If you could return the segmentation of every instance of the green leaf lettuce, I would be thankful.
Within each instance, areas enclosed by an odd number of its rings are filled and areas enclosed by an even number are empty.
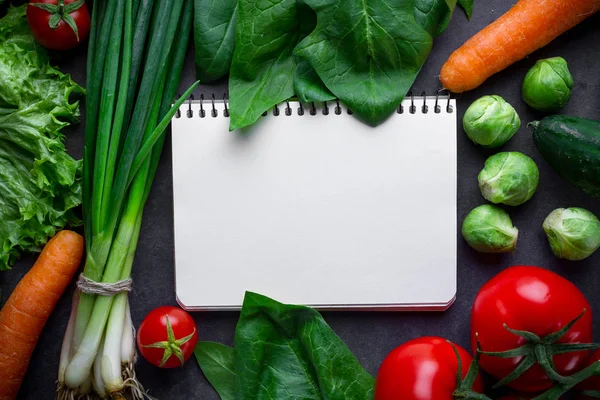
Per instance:
[[[0,221],[0,270],[9,269],[23,251],[32,252],[39,251],[51,236],[68,225],[77,224],[78,220],[73,209],[81,203],[80,173],[80,162],[67,155],[61,130],[79,119],[79,103],[70,101],[71,94],[85,92],[70,77],[51,67],[45,52],[34,40],[29,30],[25,16],[26,5],[20,7],[10,8],[7,15],[0,20]]]

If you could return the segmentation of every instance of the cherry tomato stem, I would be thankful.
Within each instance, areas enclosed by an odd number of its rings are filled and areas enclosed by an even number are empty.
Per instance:
[[[90,15],[85,0],[32,0],[27,7],[27,17],[28,23],[33,34],[37,41],[45,47],[54,50],[67,50],[72,48],[87,38],[90,28]]]
[[[142,355],[149,363],[162,368],[171,368],[182,366],[192,355],[198,340],[198,334],[196,326],[190,315],[183,310],[173,307],[166,306],[160,307],[150,312],[143,321],[139,328],[137,336],[138,347]]]

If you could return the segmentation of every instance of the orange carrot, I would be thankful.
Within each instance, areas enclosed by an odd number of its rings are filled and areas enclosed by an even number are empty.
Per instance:
[[[75,232],[64,230],[57,233],[46,245],[32,268],[22,279],[14,290],[4,306],[0,311],[0,400],[10,400],[15,399],[29,363],[30,358],[46,322],[59,299],[72,279],[80,264],[84,249],[83,238]]]
[[[506,13],[497,20],[478,33],[452,54],[442,68],[440,78],[443,86],[453,92],[458,93],[476,88],[492,75],[502,70],[549,43],[563,33],[572,28],[589,16],[600,10],[600,0],[520,0]]]

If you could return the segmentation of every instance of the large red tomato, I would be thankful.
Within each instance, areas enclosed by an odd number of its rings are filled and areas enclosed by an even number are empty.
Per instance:
[[[90,17],[88,9],[85,2],[74,0],[32,0],[27,7],[27,21],[35,39],[46,48],[56,50],[67,50],[73,48],[86,39],[90,30]]]
[[[577,390],[581,390],[600,391],[600,376],[595,376],[583,382],[576,387]],[[586,367],[596,362],[600,361],[600,350],[595,350],[591,355],[586,362]],[[592,399],[592,397],[580,395],[579,398],[582,399]]]
[[[558,343],[588,343],[592,341],[592,315],[589,302],[575,285],[553,272],[538,267],[528,266],[516,266],[504,270],[485,284],[476,296],[471,315],[471,337],[473,349],[476,349],[476,332],[478,334],[482,350],[495,352],[514,349],[526,344],[526,340],[504,329],[504,323],[511,329],[528,331],[543,337],[559,330],[587,310],[581,318]],[[551,388],[552,383],[539,365],[535,364],[519,378],[508,385],[519,391],[534,392]],[[523,357],[505,359],[483,355],[480,362],[481,367],[498,379],[503,378],[515,369]],[[584,351],[553,356],[558,373],[569,376],[582,367],[589,353]]]
[[[382,363],[376,382],[375,395],[375,400],[453,400],[453,394],[456,389],[456,380],[458,369],[458,362],[451,343],[440,337],[423,337],[409,341],[393,350]],[[472,358],[464,349],[456,345],[461,360],[463,377],[467,374]],[[479,392],[483,392],[483,384],[480,376],[477,376],[473,390]]]
[[[198,340],[198,334],[195,323],[191,316],[186,312],[179,308],[168,306],[164,306],[155,309],[146,316],[139,328],[137,334],[137,340],[139,351],[146,360],[152,364],[164,368],[171,368],[181,366],[188,360],[193,353]]]

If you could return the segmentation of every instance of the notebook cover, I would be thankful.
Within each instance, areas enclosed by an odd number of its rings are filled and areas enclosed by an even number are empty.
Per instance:
[[[229,121],[224,102],[193,102],[183,105],[172,126],[176,281],[177,300],[187,310],[236,310],[240,308],[246,290],[257,292],[287,303],[308,305],[320,309],[392,310],[444,310],[453,302],[456,294],[456,273],[457,203],[456,105],[454,100],[429,97],[404,100],[401,111],[376,128],[369,127],[350,115],[348,110],[335,104],[313,106],[292,102],[281,105],[249,129],[228,132]]]

